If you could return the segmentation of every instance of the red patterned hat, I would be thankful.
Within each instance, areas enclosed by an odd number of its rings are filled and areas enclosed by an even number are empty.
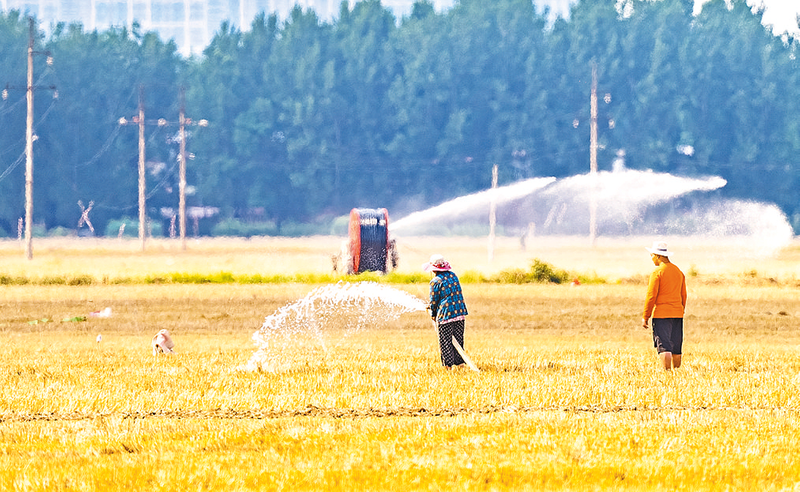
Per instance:
[[[423,271],[429,272],[434,271],[451,271],[451,266],[445,259],[442,255],[435,254],[430,257],[430,261],[422,266]]]

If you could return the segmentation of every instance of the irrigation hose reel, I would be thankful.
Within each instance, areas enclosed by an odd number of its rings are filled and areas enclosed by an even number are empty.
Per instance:
[[[348,240],[342,245],[342,249],[338,254],[333,256],[333,270],[348,274],[359,274],[365,272],[374,271],[385,274],[397,267],[398,256],[394,240],[390,238],[388,228],[388,211],[384,208],[379,209],[353,208],[350,213],[348,228]]]

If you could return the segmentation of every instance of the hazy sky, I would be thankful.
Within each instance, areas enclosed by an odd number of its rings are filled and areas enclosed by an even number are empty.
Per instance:
[[[796,17],[800,11],[800,0],[747,0],[748,5],[755,6],[766,6],[762,22],[766,25],[772,24],[774,34],[780,34],[786,31],[800,34],[800,30],[797,25]],[[695,10],[698,11],[705,0],[695,0]]]
[[[800,34],[795,18],[800,11],[800,0],[747,0],[747,3],[752,6],[757,6],[764,5],[766,8],[763,19],[764,24],[770,24],[774,26],[774,31],[777,35],[787,31]],[[549,6],[554,13],[559,13],[563,15],[568,13],[570,4],[575,3],[576,0],[533,0],[537,6]],[[434,0],[434,3],[441,8],[453,6],[454,0]],[[706,0],[695,0],[695,13],[699,12],[701,6]]]

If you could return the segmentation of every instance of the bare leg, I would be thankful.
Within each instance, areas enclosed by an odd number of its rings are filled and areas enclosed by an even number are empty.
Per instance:
[[[681,354],[673,354],[672,357],[672,362],[673,368],[678,368],[681,366],[682,356]]]
[[[660,356],[663,366],[665,370],[671,370],[673,365],[673,357],[672,353],[668,352],[661,352]]]

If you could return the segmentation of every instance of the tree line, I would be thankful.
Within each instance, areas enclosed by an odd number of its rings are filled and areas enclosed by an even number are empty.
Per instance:
[[[208,128],[189,127],[188,205],[218,208],[216,219],[273,224],[276,234],[299,230],[297,224],[323,224],[355,207],[387,207],[391,212],[406,213],[489,187],[492,165],[500,166],[500,184],[537,176],[561,177],[589,172],[589,99],[593,65],[597,71],[599,102],[599,169],[608,169],[622,150],[627,167],[692,176],[720,175],[728,181],[722,196],[776,202],[800,228],[800,85],[797,37],[772,34],[744,0],[710,0],[695,17],[692,0],[579,0],[566,19],[549,20],[548,12],[528,0],[461,0],[442,13],[426,0],[415,2],[410,14],[398,20],[379,0],[362,0],[350,8],[345,0],[335,20],[322,21],[313,10],[293,9],[286,19],[262,13],[243,31],[224,22],[201,56],[182,57],[173,42],[135,27],[86,32],[80,24],[56,24],[47,36],[37,29],[36,49],[52,53],[53,65],[37,55],[33,64],[37,87],[57,87],[58,99],[48,90],[35,90],[35,166],[34,219],[43,229],[76,229],[83,205],[93,202],[91,220],[100,235],[123,217],[137,217],[138,131],[118,121],[136,115],[142,86],[147,120],[165,119],[167,125],[146,125],[148,216],[155,222],[169,220],[161,210],[178,208],[178,93],[185,87],[187,117],[208,120]],[[18,219],[24,215],[25,90],[27,62],[28,22],[18,11],[0,15],[0,70],[9,88],[0,108],[0,234],[16,235]]]

